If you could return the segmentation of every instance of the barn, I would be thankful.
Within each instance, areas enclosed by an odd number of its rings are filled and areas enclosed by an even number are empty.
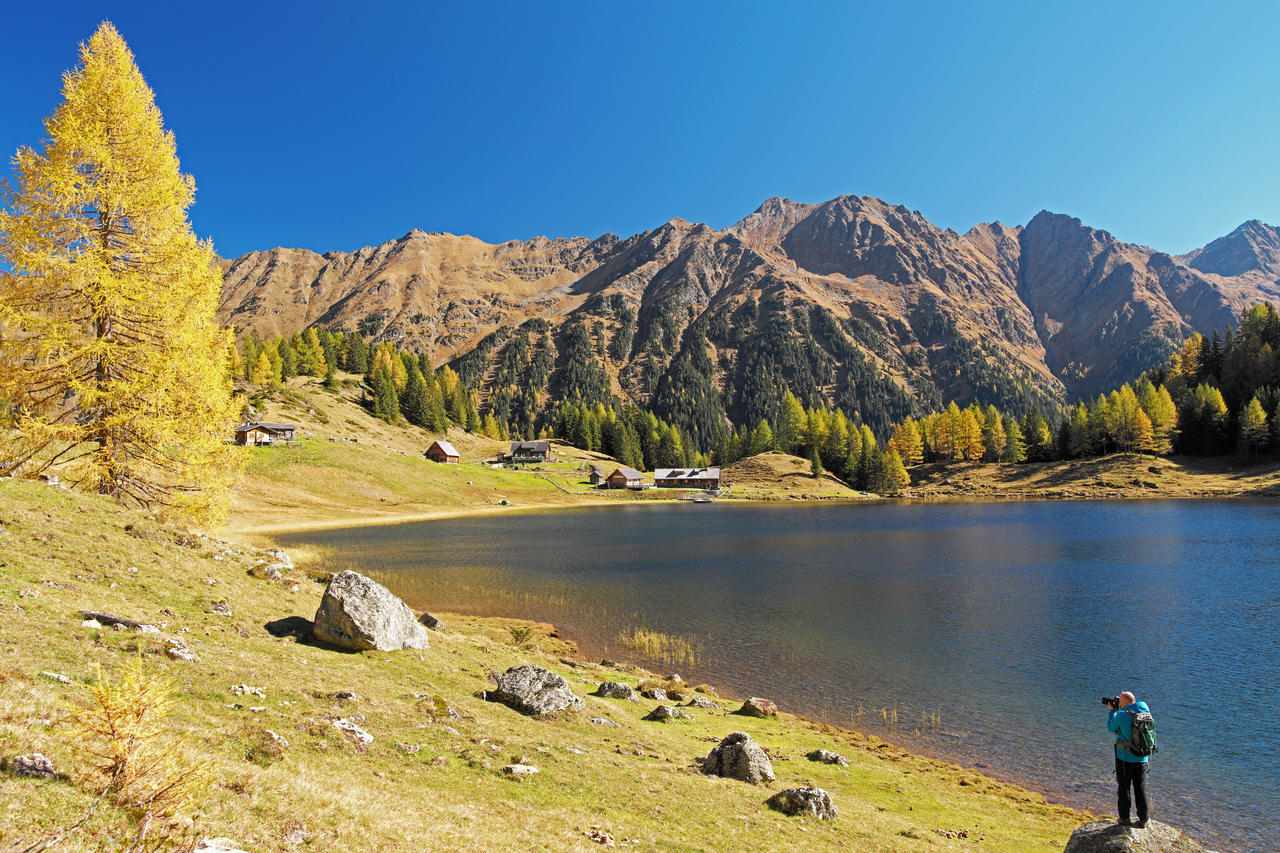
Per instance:
[[[423,454],[429,460],[440,463],[448,463],[457,464],[459,461],[459,453],[449,441],[436,440],[432,444]]]

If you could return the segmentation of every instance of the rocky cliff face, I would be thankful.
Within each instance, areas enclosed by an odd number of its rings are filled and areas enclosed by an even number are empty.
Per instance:
[[[222,320],[266,335],[291,332],[313,325],[353,329],[427,352],[438,363],[471,353],[458,363],[476,383],[506,382],[518,391],[521,358],[528,359],[530,329],[555,351],[555,366],[539,396],[582,395],[564,343],[571,325],[588,330],[592,360],[608,374],[608,392],[649,405],[703,436],[725,421],[742,422],[769,415],[788,386],[807,402],[834,404],[876,426],[916,409],[972,399],[1016,407],[1098,393],[1162,361],[1185,332],[1224,326],[1255,301],[1280,298],[1280,230],[1253,220],[1199,250],[1177,257],[1121,241],[1068,216],[1042,212],[1022,228],[982,223],[964,234],[938,228],[919,213],[869,197],[844,196],[815,205],[774,198],[723,231],[677,219],[633,237],[538,239],[493,245],[465,236],[411,232],[398,240],[346,254],[275,248],[225,262]]]

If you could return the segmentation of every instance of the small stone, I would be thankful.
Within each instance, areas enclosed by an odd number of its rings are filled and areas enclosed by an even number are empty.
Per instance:
[[[667,680],[671,682],[679,684],[684,682],[682,678],[678,673],[674,673],[669,676]]]
[[[620,724],[615,721],[601,717],[595,717],[590,719],[591,723],[608,727],[621,728]]]
[[[300,827],[292,827],[284,834],[283,839],[286,844],[292,846],[299,846],[305,843],[307,836],[304,828]]]
[[[690,715],[671,706],[664,704],[659,704],[653,710],[642,719],[646,721],[657,721],[664,722],[668,720],[682,718],[689,718]]]
[[[54,779],[57,775],[50,759],[40,753],[34,753],[27,755],[16,756],[8,762],[8,769],[16,775],[25,777]]]
[[[695,707],[707,710],[720,710],[720,706],[712,700],[702,695],[693,695],[685,705],[687,707]]]
[[[92,629],[100,629],[104,626],[95,619],[87,619],[81,622],[82,627]]]
[[[193,652],[178,641],[170,638],[166,643],[165,650],[165,654],[171,659],[190,663],[198,660],[198,656]]]
[[[805,758],[825,764],[836,764],[842,767],[849,767],[849,760],[839,753],[826,749],[815,749],[814,751],[806,754]]]
[[[287,552],[282,549],[267,549],[265,552],[273,563],[282,565],[286,568],[291,569],[294,567],[292,561]]]
[[[419,622],[424,626],[430,629],[440,631],[444,629],[444,623],[438,618],[428,612],[424,611],[419,618]]]
[[[211,838],[206,838],[199,842],[192,850],[202,853],[247,853],[239,845],[239,843],[231,839],[223,837],[215,837]]]
[[[397,742],[395,744],[396,749],[405,754],[417,754],[421,749],[421,744],[412,744]]]
[[[265,730],[265,732],[272,740],[276,744],[282,748],[289,748],[289,741],[284,737],[271,730]]]
[[[246,684],[232,685],[231,692],[235,695],[250,695],[265,699],[265,691],[261,688],[250,686]]]
[[[347,718],[343,718],[333,722],[333,726],[348,736],[353,740],[362,746],[366,746],[372,743],[374,739],[373,736],[361,728],[354,722]]]
[[[734,712],[736,714],[760,718],[775,717],[778,715],[778,709],[775,703],[770,700],[757,697],[751,697],[744,702],[741,708]]]
[[[648,688],[640,692],[640,695],[649,699],[661,701],[667,701],[669,698],[666,690],[661,688]]]
[[[833,820],[838,816],[828,791],[815,787],[802,787],[783,790],[770,797],[767,802],[769,806],[790,816],[808,813],[820,820]]]
[[[329,698],[341,702],[349,702],[356,701],[357,697],[355,693],[351,691],[338,691],[333,693],[329,694]]]
[[[72,679],[62,674],[50,671],[42,671],[40,674],[45,677],[61,683],[69,685],[73,683]]]
[[[509,764],[502,767],[502,772],[507,775],[515,777],[529,777],[539,772],[538,768],[527,764]]]
[[[605,698],[622,699],[632,701],[639,701],[636,691],[631,685],[625,683],[610,681],[606,681],[601,683],[593,695]]]
[[[221,600],[216,602],[215,602],[210,606],[210,610],[213,614],[228,617],[232,616],[232,609],[226,600]]]

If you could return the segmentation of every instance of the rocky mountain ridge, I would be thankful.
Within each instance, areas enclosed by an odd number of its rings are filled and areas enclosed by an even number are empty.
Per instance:
[[[726,421],[739,424],[770,416],[787,387],[807,403],[837,405],[873,425],[956,398],[1017,408],[1093,395],[1163,361],[1186,332],[1224,327],[1255,301],[1280,299],[1280,230],[1255,220],[1181,257],[1120,241],[1069,216],[1042,211],[1022,228],[984,222],[963,234],[939,228],[920,213],[870,197],[842,196],[816,205],[772,197],[738,223],[720,230],[676,218],[631,238],[537,238],[494,245],[470,237],[412,231],[400,239],[348,253],[277,248],[226,261],[221,319],[265,336],[315,326],[344,327],[428,353],[436,364],[451,360],[502,407],[510,396],[525,393],[524,410],[536,409],[550,398],[596,402],[613,395],[641,402],[705,437]],[[520,387],[541,347],[554,368],[533,374],[534,389]],[[578,361],[597,371],[583,383]]]

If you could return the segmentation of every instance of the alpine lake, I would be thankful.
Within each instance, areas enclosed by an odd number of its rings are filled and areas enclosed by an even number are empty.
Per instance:
[[[1180,827],[1218,850],[1280,850],[1280,503],[1160,500],[941,504],[669,504],[530,512],[309,532],[276,537],[282,546],[319,546],[337,568],[355,568],[383,582],[415,608],[551,621],[586,654],[619,658],[715,685],[727,695],[769,697],[788,711],[875,734],[912,750],[946,758],[1043,792],[1052,800],[1115,815],[1111,738],[1100,699],[1128,688],[1151,706],[1160,739],[1148,781],[1154,818]],[[623,644],[620,637],[638,627],[688,641],[677,657],[661,660]]]

